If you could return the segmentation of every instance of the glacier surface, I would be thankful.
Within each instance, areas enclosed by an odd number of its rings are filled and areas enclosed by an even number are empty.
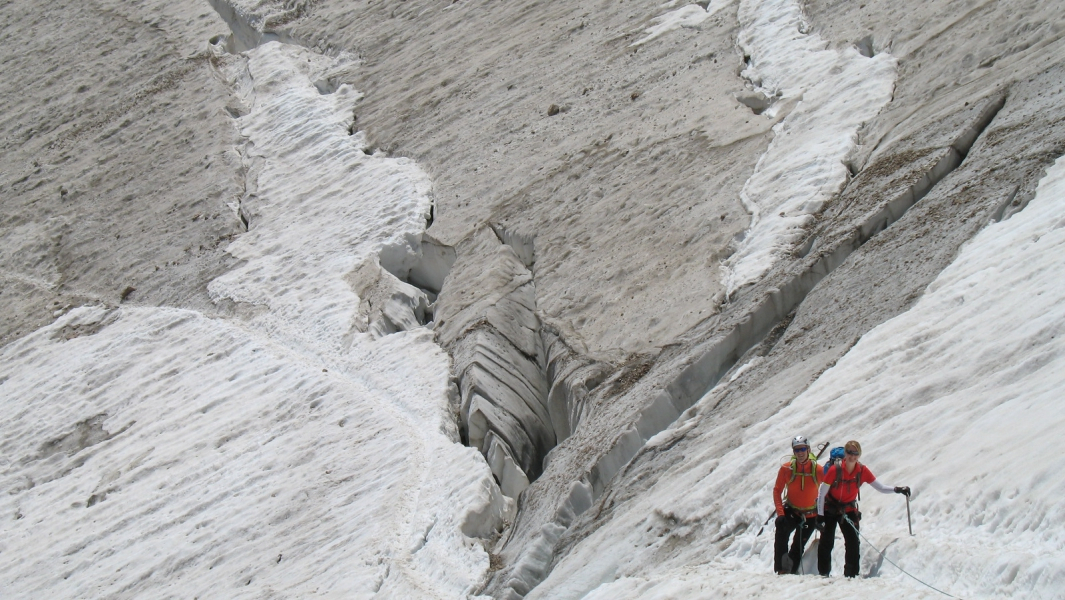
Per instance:
[[[250,597],[463,598],[939,597],[926,583],[960,598],[1059,597],[1065,584],[1064,480],[1044,454],[1062,437],[1065,224],[1065,11],[1035,0],[870,3],[776,0],[565,2],[264,0],[12,1],[2,5],[5,76],[0,84],[0,297],[0,588],[4,597]],[[796,433],[836,445],[858,438],[869,466],[885,483],[913,487],[911,537],[902,496],[865,495],[861,578],[834,577],[782,577],[771,574],[771,477]]]

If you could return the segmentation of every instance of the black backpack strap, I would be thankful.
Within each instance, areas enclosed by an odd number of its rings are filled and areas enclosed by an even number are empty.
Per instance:
[[[860,501],[860,494],[861,476],[865,469],[864,464],[860,464],[860,469],[856,469],[855,477],[855,481],[857,496],[857,500]]]
[[[836,471],[836,475],[834,481],[830,485],[833,487],[839,487],[843,476],[843,469],[842,462],[837,460],[835,464]]]

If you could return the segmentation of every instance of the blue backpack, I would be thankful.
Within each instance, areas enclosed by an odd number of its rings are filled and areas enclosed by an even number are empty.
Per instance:
[[[841,463],[845,456],[845,451],[844,447],[834,447],[830,453],[830,458],[823,466],[822,477],[826,476],[828,470],[831,465]]]

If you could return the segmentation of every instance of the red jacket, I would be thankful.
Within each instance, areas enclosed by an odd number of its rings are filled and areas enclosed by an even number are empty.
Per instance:
[[[831,465],[821,482],[831,485],[828,495],[843,504],[847,504],[856,501],[861,483],[872,483],[876,478],[872,472],[864,465],[859,462],[855,464],[855,469],[848,474],[845,468],[837,469],[837,465]],[[841,472],[837,478],[837,471]]]

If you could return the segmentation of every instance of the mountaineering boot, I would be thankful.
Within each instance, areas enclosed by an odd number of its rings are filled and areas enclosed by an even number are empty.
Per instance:
[[[787,574],[791,574],[794,572],[793,567],[793,563],[791,557],[786,554],[780,557],[780,570],[777,571],[777,574],[782,575]]]

